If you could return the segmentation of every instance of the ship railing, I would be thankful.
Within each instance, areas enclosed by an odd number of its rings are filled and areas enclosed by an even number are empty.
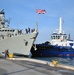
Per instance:
[[[34,29],[32,29],[28,28],[29,29],[25,29],[26,34],[32,33],[36,30]]]

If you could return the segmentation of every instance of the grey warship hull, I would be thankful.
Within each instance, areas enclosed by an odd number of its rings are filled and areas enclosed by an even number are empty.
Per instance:
[[[9,53],[16,53],[25,55],[29,55],[30,51],[31,48],[34,42],[37,35],[37,34],[38,33],[34,32],[30,34],[18,35],[20,36],[11,37],[1,40],[0,41],[0,52],[2,52],[6,50],[7,48],[9,51]]]
[[[5,14],[4,9],[0,11],[0,53],[1,53],[8,49],[10,51],[8,52],[14,54],[14,53],[26,55],[29,55],[30,53],[31,48],[34,43],[34,41],[35,41],[38,34],[38,30],[36,29],[29,29],[31,28],[26,29],[25,33],[22,29],[14,29],[9,27],[9,22],[8,20],[5,20]],[[8,22],[8,25],[5,24],[7,24]]]

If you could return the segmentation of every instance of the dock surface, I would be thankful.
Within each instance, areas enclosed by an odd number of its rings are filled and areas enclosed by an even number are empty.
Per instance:
[[[74,71],[60,68],[52,67],[45,64],[46,65],[42,64],[29,61],[21,60],[10,60],[1,58],[0,61],[0,75],[74,75]],[[24,59],[25,59],[25,58],[24,57]]]

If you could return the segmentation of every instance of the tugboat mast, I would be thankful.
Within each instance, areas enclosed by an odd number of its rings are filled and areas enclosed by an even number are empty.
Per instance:
[[[60,21],[59,28],[59,34],[62,34],[63,33],[62,28],[62,17],[60,17]]]

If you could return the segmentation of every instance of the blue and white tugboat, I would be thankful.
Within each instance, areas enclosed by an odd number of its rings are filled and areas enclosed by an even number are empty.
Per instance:
[[[44,43],[40,44],[36,44],[36,51],[32,46],[32,52],[33,56],[46,57],[74,57],[74,41],[70,39],[70,34],[68,37],[67,34],[64,33],[62,29],[62,19],[60,16],[60,21],[59,28],[58,32],[53,32],[51,35],[51,41],[48,41]]]

